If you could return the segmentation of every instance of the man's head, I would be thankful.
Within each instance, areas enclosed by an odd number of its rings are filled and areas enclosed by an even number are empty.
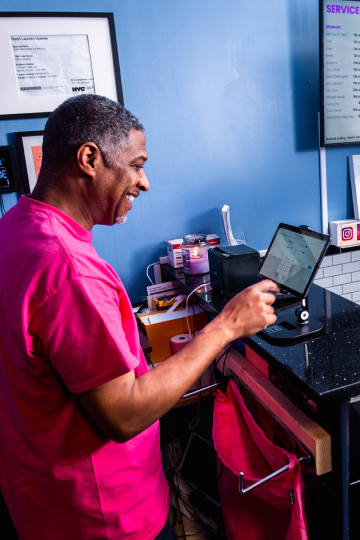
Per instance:
[[[76,159],[77,152],[81,145],[89,141],[97,145],[107,168],[114,168],[120,151],[128,147],[130,130],[144,131],[144,127],[136,117],[121,105],[105,97],[91,94],[69,98],[53,111],[46,124],[44,132],[43,143],[42,173],[49,177],[62,175]]]
[[[137,118],[119,104],[99,95],[84,95],[68,99],[51,114],[46,124],[44,132],[42,166],[37,184],[33,192],[32,197],[58,208],[69,215],[89,231],[94,224],[105,224],[124,223],[128,212],[132,206],[132,200],[139,195],[139,190],[148,191],[149,185],[143,167],[147,158],[144,128]]]

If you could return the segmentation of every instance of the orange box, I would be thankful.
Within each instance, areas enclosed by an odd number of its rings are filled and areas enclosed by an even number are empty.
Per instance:
[[[154,364],[166,360],[172,355],[171,346],[171,338],[180,334],[189,334],[186,319],[186,312],[185,307],[170,313],[166,312],[138,315],[139,321],[146,334],[148,340],[152,348],[151,359]],[[191,332],[193,328],[193,307],[195,312],[195,323],[194,327],[195,331],[201,330],[208,322],[207,313],[197,305],[193,305],[188,307],[188,318]]]

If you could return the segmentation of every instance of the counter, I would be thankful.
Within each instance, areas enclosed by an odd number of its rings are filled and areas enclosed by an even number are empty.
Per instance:
[[[327,508],[320,519],[316,514],[312,519],[312,530],[310,540],[329,536],[322,536],[326,529],[332,537],[346,540],[358,538],[360,534],[360,514],[358,510],[360,499],[360,306],[313,283],[308,294],[310,316],[325,324],[321,334],[304,342],[290,343],[286,346],[273,345],[260,332],[236,343],[237,347],[244,352],[247,346],[268,364],[270,379],[277,385],[279,375],[285,382],[285,392],[291,400],[304,410],[304,401],[314,405],[306,411],[309,416],[331,435],[331,447],[333,467],[332,472],[319,477],[314,489],[319,501],[323,496],[325,502],[320,504],[322,509]],[[189,293],[201,285],[209,282],[209,274],[198,276],[188,276],[180,269],[175,269],[168,265],[162,265],[162,274],[165,281],[180,280]],[[227,303],[222,297],[209,290],[205,292],[194,292],[194,300],[212,316],[218,315]],[[288,310],[294,312],[301,302],[291,299],[284,301],[277,300],[274,306],[277,313]],[[319,523],[318,528],[314,527],[314,523]]]
[[[272,345],[256,334],[243,341],[279,372],[317,403],[321,402],[338,401],[360,395],[360,306],[329,291],[313,284],[309,292],[309,315],[323,322],[325,326],[320,336],[305,343],[297,343],[283,347]],[[168,264],[162,266],[162,273],[166,280],[179,279],[189,291],[210,280],[209,274],[198,276],[186,276],[181,269],[175,269]],[[211,291],[203,293],[194,293],[197,302],[214,317],[221,312],[226,303],[222,297]],[[277,313],[286,310],[294,311],[301,304],[293,300],[277,301],[274,306]]]

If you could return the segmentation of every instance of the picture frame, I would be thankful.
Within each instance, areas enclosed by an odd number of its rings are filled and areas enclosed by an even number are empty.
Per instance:
[[[43,131],[29,131],[25,132],[17,132],[16,136],[21,172],[25,194],[31,194],[36,184],[41,164],[42,153]]]
[[[114,19],[113,13],[21,12],[0,12],[0,67],[2,75],[2,83],[0,87],[0,120],[41,117],[46,117],[68,97],[85,93],[95,93],[109,98],[124,105]]]

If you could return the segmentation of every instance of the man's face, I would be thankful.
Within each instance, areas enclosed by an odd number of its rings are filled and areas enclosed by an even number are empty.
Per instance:
[[[98,198],[98,203],[102,206],[97,208],[102,215],[95,222],[108,225],[116,223],[122,224],[126,221],[127,213],[132,207],[133,200],[138,196],[140,191],[147,191],[149,188],[149,183],[143,168],[144,164],[147,159],[145,134],[142,131],[130,130],[129,137],[129,147],[121,151],[115,168],[111,169],[103,168],[100,181],[100,192]]]

